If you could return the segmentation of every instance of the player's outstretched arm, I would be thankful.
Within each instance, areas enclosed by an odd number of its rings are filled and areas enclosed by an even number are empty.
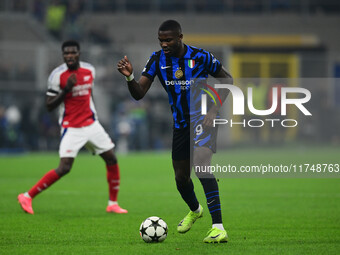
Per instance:
[[[48,111],[52,111],[53,110],[57,107],[63,102],[66,95],[66,94],[70,92],[76,83],[77,82],[76,73],[75,75],[74,73],[70,75],[67,81],[65,88],[56,96],[47,96],[46,99],[46,106]]]
[[[118,71],[126,77],[128,88],[132,97],[137,100],[139,100],[143,98],[149,89],[152,83],[152,81],[148,78],[142,75],[138,82],[134,79],[133,70],[132,63],[128,60],[127,56],[125,56],[118,62],[117,67]]]

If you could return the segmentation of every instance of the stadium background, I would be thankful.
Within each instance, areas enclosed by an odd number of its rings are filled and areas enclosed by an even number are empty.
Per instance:
[[[99,0],[82,1],[3,0],[0,4],[0,147],[2,152],[57,150],[59,141],[59,128],[57,122],[57,112],[48,113],[44,106],[47,77],[53,68],[62,62],[60,45],[63,40],[72,38],[81,41],[82,54],[81,59],[92,63],[96,68],[97,74],[94,98],[100,120],[116,142],[118,151],[122,153],[132,150],[157,150],[170,148],[172,121],[166,95],[158,82],[154,84],[145,99],[139,102],[133,101],[129,95],[124,80],[116,69],[116,62],[126,54],[133,63],[137,77],[152,52],[159,49],[157,37],[157,28],[162,21],[169,18],[176,19],[182,24],[185,43],[205,48],[214,53],[236,78],[245,77],[265,78],[280,77],[294,78],[303,77],[335,78],[340,76],[340,46],[339,42],[340,4],[335,0],[275,0],[253,1],[242,0],[234,1],[213,0],[187,1],[130,1],[126,0],[116,1]],[[313,122],[300,118],[299,127],[290,135],[285,133],[279,143],[300,142],[338,144],[340,125],[340,84],[332,81],[313,88],[310,106],[313,113]],[[230,147],[245,145],[259,144],[258,139],[254,139],[247,129],[238,129],[236,133],[226,140],[222,145]],[[268,135],[265,130],[259,137],[262,145],[268,144]]]

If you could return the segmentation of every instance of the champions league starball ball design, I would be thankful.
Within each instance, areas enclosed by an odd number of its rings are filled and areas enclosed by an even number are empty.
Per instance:
[[[166,222],[162,219],[156,216],[151,216],[153,217],[149,217],[143,221],[140,227],[140,235],[143,240],[148,243],[157,242],[161,242],[165,240],[167,236],[168,230],[168,228]]]

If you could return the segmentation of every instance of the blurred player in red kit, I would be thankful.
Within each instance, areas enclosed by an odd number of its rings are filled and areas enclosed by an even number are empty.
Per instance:
[[[106,164],[108,187],[109,185],[109,199],[106,211],[116,213],[127,213],[127,210],[121,208],[117,202],[120,180],[119,167],[117,163],[117,159],[113,151],[114,145],[109,136],[98,121],[92,98],[92,89],[94,84],[95,74],[95,68],[90,64],[79,60],[80,54],[80,44],[76,41],[65,41],[62,45],[63,58],[65,63],[54,69],[50,75],[48,81],[48,87],[46,99],[47,110],[51,111],[60,106],[60,111],[61,139],[59,150],[60,162],[58,167],[47,172],[31,189],[24,193],[18,194],[18,200],[23,210],[29,214],[33,214],[32,203],[32,199],[41,192],[50,186],[71,170],[74,160],[80,149],[84,146],[93,153],[98,154],[102,157]]]

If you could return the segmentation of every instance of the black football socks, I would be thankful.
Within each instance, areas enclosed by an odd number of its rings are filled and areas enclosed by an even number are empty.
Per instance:
[[[220,202],[219,191],[217,182],[215,178],[201,178],[199,179],[204,189],[205,194],[207,201],[207,205],[212,218],[212,223],[215,224],[222,223],[221,207]]]

